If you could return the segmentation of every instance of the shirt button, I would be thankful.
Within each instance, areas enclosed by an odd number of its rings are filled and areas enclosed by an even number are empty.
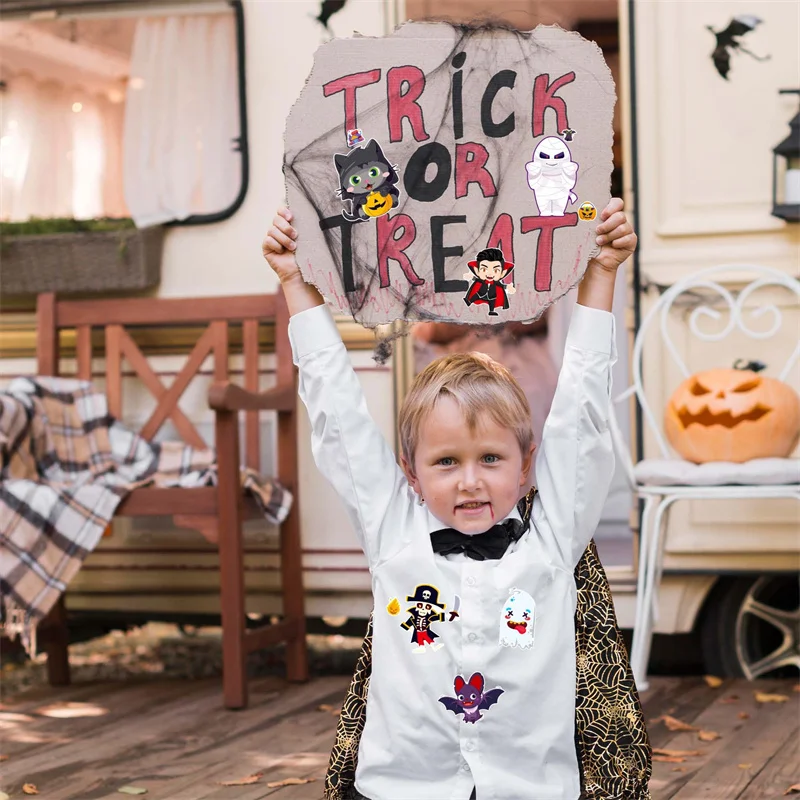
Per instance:
[[[464,772],[469,772],[470,770],[470,768],[468,764],[465,763],[461,765],[461,771]]]
[[[473,751],[475,748],[475,743],[471,741],[467,741],[465,744],[465,749],[468,751]]]
[[[466,584],[470,586],[474,586],[476,582],[475,578],[472,576],[468,576],[466,579]]]
[[[476,633],[472,632],[468,636],[469,641],[473,642],[477,641],[479,637]]]

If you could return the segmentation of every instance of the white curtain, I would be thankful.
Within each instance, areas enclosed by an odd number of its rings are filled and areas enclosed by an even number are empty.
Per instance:
[[[120,115],[120,109],[102,96],[90,93],[77,86],[66,86],[51,80],[41,81],[26,72],[7,77],[7,88],[2,94],[0,117],[0,219],[12,221],[23,221],[33,217],[70,217],[85,219],[101,216],[127,216],[119,187],[121,183],[120,156],[121,140],[108,129]]]
[[[123,160],[125,200],[138,227],[142,227],[198,214],[218,212],[229,206],[237,195],[241,182],[240,154],[233,150],[233,139],[239,135],[236,53],[234,21],[231,15],[144,18],[137,23],[133,47],[125,113]]]

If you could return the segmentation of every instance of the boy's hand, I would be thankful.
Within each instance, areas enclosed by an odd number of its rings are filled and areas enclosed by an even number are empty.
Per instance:
[[[302,277],[295,256],[297,233],[296,229],[290,224],[293,217],[291,211],[285,207],[281,207],[274,218],[272,227],[268,230],[262,243],[262,251],[265,258],[278,277],[282,284],[299,278],[302,282]]]
[[[600,253],[589,262],[589,268],[595,266],[615,274],[618,267],[633,254],[637,243],[637,237],[623,210],[623,201],[619,198],[612,198],[600,215],[601,220],[596,229],[597,236],[596,243],[601,246]]]

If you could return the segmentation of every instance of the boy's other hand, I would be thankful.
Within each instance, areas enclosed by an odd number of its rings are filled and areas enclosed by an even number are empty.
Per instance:
[[[620,265],[632,255],[636,248],[637,242],[637,236],[634,231],[624,212],[624,204],[620,198],[612,198],[600,215],[601,222],[597,226],[596,230],[597,236],[596,241],[601,247],[599,254],[588,263],[590,267],[594,265],[602,269],[614,273]]]
[[[295,257],[297,230],[290,224],[293,216],[289,208],[281,207],[274,218],[272,226],[268,230],[262,243],[262,252],[268,263],[278,277],[282,284],[302,277]]]

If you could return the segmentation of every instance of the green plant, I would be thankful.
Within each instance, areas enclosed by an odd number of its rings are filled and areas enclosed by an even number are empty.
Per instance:
[[[112,231],[132,229],[136,227],[132,219],[126,218],[106,218],[83,220],[79,220],[67,218],[33,218],[24,222],[0,222],[0,237],[7,236],[41,235],[67,233]]]

